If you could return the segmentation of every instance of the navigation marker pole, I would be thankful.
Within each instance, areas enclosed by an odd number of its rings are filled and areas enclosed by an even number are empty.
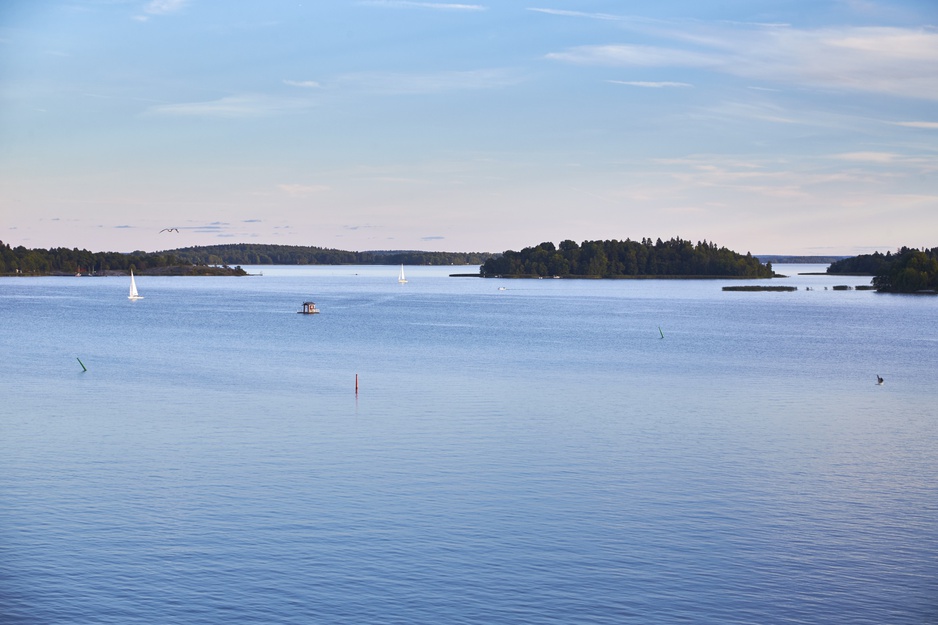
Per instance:
[[[662,340],[664,337],[663,331],[662,331],[660,326],[658,326],[659,332],[661,336],[660,337]]]
[[[356,372],[355,379],[355,392],[357,396],[359,389],[359,387],[358,374]]]
[[[87,372],[87,369],[80,359],[81,358],[76,357],[83,370],[83,372]]]

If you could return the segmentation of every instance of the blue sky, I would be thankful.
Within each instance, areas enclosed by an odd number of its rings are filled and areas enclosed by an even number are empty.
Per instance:
[[[499,251],[559,240],[669,238],[706,239],[745,253],[849,254],[938,245],[938,4],[932,0],[729,0],[484,2],[212,0],[8,0],[0,5],[0,240],[15,245],[125,251],[244,242],[368,249]]]

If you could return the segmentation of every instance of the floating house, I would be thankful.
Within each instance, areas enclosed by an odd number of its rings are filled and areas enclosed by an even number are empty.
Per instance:
[[[297,311],[301,314],[316,314],[320,313],[320,310],[316,308],[315,302],[303,302],[303,308],[301,311]]]

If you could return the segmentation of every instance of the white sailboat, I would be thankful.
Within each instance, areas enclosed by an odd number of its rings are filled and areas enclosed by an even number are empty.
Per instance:
[[[403,284],[407,282],[406,278],[405,278],[403,265],[401,265],[398,281],[399,283]]]
[[[138,293],[132,269],[131,269],[130,273],[131,279],[128,300],[135,301],[143,298]]]

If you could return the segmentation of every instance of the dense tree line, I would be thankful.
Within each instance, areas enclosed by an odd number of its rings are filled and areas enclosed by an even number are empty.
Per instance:
[[[248,244],[239,244],[185,248],[152,253],[137,251],[128,254],[115,252],[92,252],[75,248],[30,249],[20,246],[14,248],[0,241],[0,275],[18,274],[31,275],[125,272],[132,268],[139,273],[174,267],[195,267],[247,265],[336,265],[340,264],[417,265],[451,265],[480,264],[494,255],[487,253],[465,253],[406,251],[384,251],[356,252],[312,247]],[[198,272],[184,271],[189,274]]]
[[[375,265],[468,265],[480,264],[494,255],[489,253],[467,253],[412,251],[369,251],[359,252],[315,247],[260,244],[228,244],[224,245],[190,247],[171,250],[163,253],[171,254],[195,264],[287,265],[331,265],[352,264]]]
[[[878,252],[842,259],[831,263],[827,270],[827,274],[843,274],[876,275],[880,273],[886,266],[894,260],[892,255],[888,250],[885,255]]]
[[[763,278],[772,277],[771,263],[764,265],[749,253],[744,256],[706,241],[694,243],[676,238],[667,241],[644,239],[640,242],[628,240],[585,241],[579,245],[571,240],[565,240],[556,247],[550,241],[518,251],[508,250],[498,257],[485,261],[480,270],[483,277],[508,276],[543,277],[550,276],[614,277],[647,276],[739,277]]]
[[[45,275],[59,273],[105,273],[111,271],[127,271],[132,267],[138,274],[153,269],[193,264],[172,254],[137,251],[128,254],[113,252],[92,252],[75,248],[28,249],[22,246],[13,247],[0,241],[0,274],[12,274]]]
[[[872,282],[877,291],[882,292],[906,293],[927,292],[938,292],[938,247],[930,249],[914,249],[902,247],[891,258],[875,275]]]

